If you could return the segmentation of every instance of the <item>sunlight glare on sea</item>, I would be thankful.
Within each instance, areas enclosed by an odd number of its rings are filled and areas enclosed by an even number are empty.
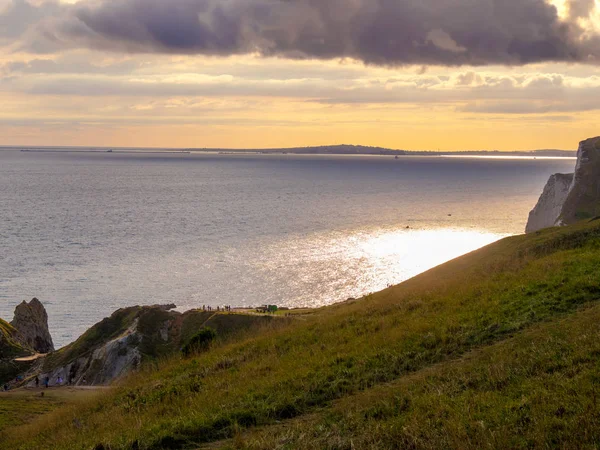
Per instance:
[[[253,270],[264,280],[269,280],[269,288],[265,296],[265,302],[286,306],[304,305],[316,307],[377,291],[405,280],[454,258],[482,247],[509,235],[479,230],[445,228],[441,229],[388,228],[362,229],[350,232],[334,232],[301,237],[276,243],[262,249],[262,259],[256,262]],[[290,279],[289,273],[302,275]]]

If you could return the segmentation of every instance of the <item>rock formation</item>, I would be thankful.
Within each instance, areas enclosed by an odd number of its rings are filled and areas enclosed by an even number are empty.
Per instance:
[[[570,224],[582,219],[588,219],[600,215],[600,137],[597,137],[581,142],[578,151],[578,157],[573,182],[570,188],[568,196],[564,204],[559,220],[560,224]]]
[[[583,219],[590,218],[600,215],[600,137],[594,137],[581,142],[578,149],[576,166],[574,174],[556,174],[551,176],[535,208],[531,211],[525,232],[530,233],[544,228],[571,224]]]
[[[48,327],[48,316],[43,304],[36,298],[34,298],[28,303],[24,301],[16,307],[14,318],[11,324],[16,330],[15,338],[21,343],[39,353],[48,353],[54,350],[53,342]]]
[[[215,330],[220,337],[252,328],[259,328],[266,322],[270,322],[273,318],[266,316],[218,313],[199,310],[193,310],[183,313],[172,311],[176,305],[156,305],[123,308],[116,311],[109,317],[96,324],[74,342],[48,355],[24,377],[28,385],[33,386],[36,375],[42,380],[48,377],[51,386],[58,384],[61,379],[63,384],[80,385],[107,385],[136,368],[145,361],[158,359],[179,353],[182,347],[186,343],[203,327],[208,326]]]
[[[536,206],[530,213],[526,229],[526,233],[553,226],[560,217],[564,203],[567,198],[574,176],[573,174],[555,174],[550,177]]]

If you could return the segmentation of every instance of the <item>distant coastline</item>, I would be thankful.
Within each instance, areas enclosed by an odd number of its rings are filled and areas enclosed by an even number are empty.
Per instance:
[[[510,156],[535,157],[576,157],[577,152],[573,150],[545,149],[509,151],[490,150],[446,151],[435,150],[417,151],[355,145],[343,145],[304,147],[254,149],[204,148],[145,148],[123,147],[93,147],[25,146],[0,146],[0,151],[7,150],[30,152],[45,152],[54,153],[58,152],[97,153],[152,153],[171,154],[214,153],[226,155],[250,154],[259,155],[290,154],[297,155],[347,155],[414,156],[493,156],[503,157]]]

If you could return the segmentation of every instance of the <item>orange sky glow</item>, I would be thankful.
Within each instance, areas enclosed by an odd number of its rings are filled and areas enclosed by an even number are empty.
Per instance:
[[[432,29],[421,46],[435,47],[431,63],[420,63],[419,55],[385,63],[369,60],[369,55],[317,57],[292,53],[266,55],[264,50],[252,52],[229,50],[213,55],[204,48],[193,52],[172,50],[170,41],[155,49],[141,39],[114,41],[112,34],[95,43],[81,31],[67,39],[53,29],[75,14],[69,9],[90,1],[70,1],[68,5],[52,6],[41,0],[0,0],[0,59],[0,145],[39,146],[109,146],[203,148],[264,148],[343,144],[367,145],[410,150],[480,150],[575,149],[579,139],[600,134],[600,72],[594,54],[569,60],[575,50],[565,50],[567,56],[512,63],[495,54],[488,59],[462,41],[461,30]],[[576,16],[577,1],[552,0],[555,24],[568,23],[580,32],[573,46],[587,40],[591,49],[599,35],[596,25],[600,23],[600,2]],[[16,20],[23,20],[23,27],[8,26]],[[31,19],[33,9],[44,11]],[[458,63],[447,62],[455,54]],[[70,45],[55,44],[62,39]],[[532,58],[529,53],[519,58]]]

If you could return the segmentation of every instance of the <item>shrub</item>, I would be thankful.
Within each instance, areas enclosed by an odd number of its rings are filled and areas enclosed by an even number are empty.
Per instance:
[[[190,339],[188,343],[183,346],[182,351],[183,355],[187,357],[187,356],[207,350],[210,346],[211,342],[216,338],[217,334],[212,328],[208,327],[204,327]]]

